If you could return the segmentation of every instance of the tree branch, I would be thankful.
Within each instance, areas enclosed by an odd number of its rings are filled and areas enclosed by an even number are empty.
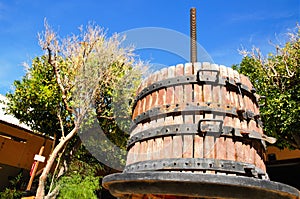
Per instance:
[[[65,150],[67,145],[65,145],[62,151],[59,155],[57,164],[53,173],[53,174],[50,185],[48,194],[49,196],[51,189],[52,191],[52,188],[55,176],[58,168],[60,164],[61,158]]]
[[[39,179],[39,183],[38,188],[36,194],[36,199],[43,199],[43,198],[45,191],[45,182],[47,178],[47,176],[51,169],[57,155],[68,142],[77,132],[79,128],[75,123],[75,126],[70,133],[68,133],[66,137],[65,136],[63,140],[62,138],[56,147],[55,147],[48,160],[47,161],[46,165]]]
[[[98,118],[111,120],[114,119],[116,118],[114,116],[108,117],[110,116],[97,116]]]
[[[55,187],[51,193],[49,193],[46,197],[45,195],[45,199],[55,199],[56,197],[59,193],[60,186],[59,185]]]
[[[63,122],[60,114],[60,111],[57,112],[57,117],[58,117],[61,129],[62,133],[62,137],[65,137],[64,130]]]
[[[60,89],[62,93],[62,99],[65,106],[66,110],[73,114],[74,114],[74,110],[70,107],[69,106],[67,100],[67,94],[65,89],[62,83],[61,78],[59,72],[59,70],[57,66],[57,61],[56,59],[54,63],[50,63],[52,66],[54,70],[57,83],[58,84]]]
[[[300,149],[300,136],[297,132],[293,132],[291,133],[297,145],[296,149],[297,148]]]

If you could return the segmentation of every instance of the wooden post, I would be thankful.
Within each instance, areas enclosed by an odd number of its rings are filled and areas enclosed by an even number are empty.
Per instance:
[[[33,181],[37,170],[39,165],[39,161],[35,160],[36,163],[35,163],[30,179],[28,184],[27,187],[26,191],[30,191],[32,184]],[[44,149],[44,145],[42,146],[41,146],[40,150],[38,155],[40,155],[40,157],[43,153]]]

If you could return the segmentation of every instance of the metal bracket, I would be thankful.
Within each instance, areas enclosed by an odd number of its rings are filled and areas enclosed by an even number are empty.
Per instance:
[[[248,120],[254,119],[255,117],[259,117],[259,115],[255,115],[252,111],[248,110],[247,110],[243,112],[242,112],[240,116],[242,116],[243,119]]]
[[[212,132],[211,133],[223,132],[223,122],[225,121],[218,119],[201,119],[198,124],[198,128],[199,132],[203,133],[204,134]],[[207,124],[203,125],[203,122],[219,122],[219,125],[211,124]]]
[[[238,162],[229,160],[205,158],[169,158],[171,159],[152,160],[144,161],[131,164],[126,166],[123,172],[126,173],[138,172],[153,171],[202,171],[204,172],[209,171],[213,171],[227,173],[233,173],[239,175],[257,178],[262,178],[263,176],[267,176],[265,172],[251,164],[242,162]]]
[[[220,83],[219,78],[219,72],[220,74],[219,70],[215,69],[201,69],[197,71],[197,80],[200,82],[205,82]],[[203,73],[205,72],[209,72],[216,73],[216,75],[204,75]],[[201,72],[202,74],[200,74]]]

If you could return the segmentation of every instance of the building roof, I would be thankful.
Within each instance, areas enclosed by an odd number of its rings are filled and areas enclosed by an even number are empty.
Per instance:
[[[35,154],[37,154],[42,146],[45,147],[44,151],[43,156],[48,157],[51,152],[54,143],[53,137],[46,136],[36,131],[34,131],[27,125],[21,122],[16,118],[12,115],[7,114],[4,109],[8,100],[4,95],[0,95],[0,108],[0,141],[1,145],[0,156],[0,165],[8,165],[13,167],[26,169],[30,170]],[[2,174],[9,171],[0,170],[0,178]],[[39,165],[41,170],[45,163]]]
[[[4,96],[0,94],[0,122],[2,121],[21,128],[25,129],[29,131],[32,131],[32,129],[27,125],[23,123],[22,123],[16,118],[12,115],[7,114],[3,109],[7,107],[6,106],[4,103],[2,103],[3,100],[6,104],[8,101],[8,99]]]

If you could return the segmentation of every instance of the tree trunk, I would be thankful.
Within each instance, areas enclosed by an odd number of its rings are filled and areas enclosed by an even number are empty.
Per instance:
[[[43,199],[45,195],[45,183],[48,175],[55,160],[57,156],[60,151],[69,140],[77,133],[79,127],[75,126],[70,133],[68,133],[66,137],[60,139],[59,143],[58,144],[54,149],[49,158],[47,161],[46,165],[39,179],[39,183],[35,198],[38,199]]]
[[[299,136],[298,132],[293,132],[292,135],[296,143],[298,149],[300,149],[300,134]]]

